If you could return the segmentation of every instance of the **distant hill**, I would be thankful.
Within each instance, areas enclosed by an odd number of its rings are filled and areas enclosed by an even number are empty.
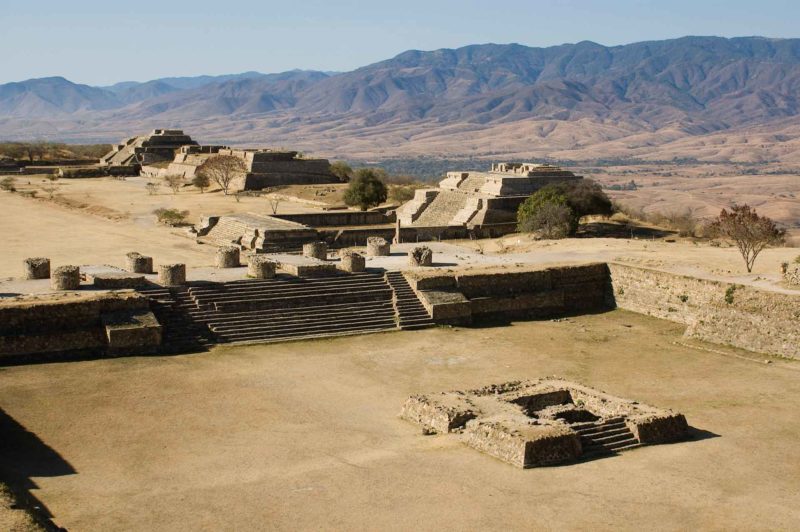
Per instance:
[[[800,110],[800,39],[687,37],[607,47],[589,41],[539,49],[515,44],[488,44],[432,51],[407,51],[393,58],[341,74],[295,71],[279,74],[248,73],[225,77],[169,78],[134,85],[123,83],[104,89],[76,85],[57,77],[0,86],[0,137],[40,134],[49,128],[70,139],[112,140],[144,128],[179,125],[201,139],[258,144],[296,145],[301,149],[361,156],[432,155],[603,157],[671,158],[676,153],[708,160],[800,160],[800,126],[795,122]]]

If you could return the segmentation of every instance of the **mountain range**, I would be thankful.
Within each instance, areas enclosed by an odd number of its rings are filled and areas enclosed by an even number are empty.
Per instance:
[[[93,87],[54,77],[0,85],[0,138],[45,138],[72,141],[112,141],[158,127],[180,127],[203,142],[288,146],[320,154],[367,158],[401,156],[547,157],[569,159],[627,158],[652,159],[694,158],[711,161],[763,162],[767,161],[800,162],[800,39],[688,37],[608,47],[590,41],[537,49],[517,44],[486,44],[431,51],[407,51],[395,57],[348,72],[336,73],[298,70],[276,74],[250,72],[233,75],[159,79],[146,82],[123,82],[107,87]]]

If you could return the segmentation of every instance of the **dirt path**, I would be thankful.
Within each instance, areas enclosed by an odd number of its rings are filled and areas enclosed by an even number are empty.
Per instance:
[[[39,437],[65,463],[49,472],[40,469],[35,447],[2,460],[13,460],[20,473],[34,472],[35,495],[49,508],[58,524],[72,530],[380,529],[582,529],[586,530],[793,529],[800,520],[800,465],[795,454],[800,425],[800,373],[784,369],[793,363],[764,364],[679,345],[682,329],[674,324],[620,311],[559,321],[525,322],[502,328],[433,329],[310,342],[218,349],[209,353],[185,356],[128,358],[5,368],[0,373],[0,405],[14,420]],[[684,412],[695,430],[695,441],[639,449],[614,457],[561,467],[519,470],[465,447],[450,437],[426,436],[396,416],[407,395],[557,374],[621,396]]]

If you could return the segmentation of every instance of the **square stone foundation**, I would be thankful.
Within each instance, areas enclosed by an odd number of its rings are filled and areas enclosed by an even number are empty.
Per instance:
[[[525,468],[566,463],[606,454],[613,454],[645,445],[679,441],[688,438],[688,424],[682,414],[619,398],[570,381],[554,378],[532,381],[517,381],[488,386],[477,390],[456,391],[410,397],[403,406],[401,417],[422,426],[423,433],[455,434],[467,445],[517,467]]]

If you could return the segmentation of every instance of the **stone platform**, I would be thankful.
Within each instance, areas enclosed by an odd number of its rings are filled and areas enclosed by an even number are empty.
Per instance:
[[[570,381],[554,378],[532,381],[515,381],[472,390],[413,396],[406,401],[401,413],[402,417],[421,426],[426,434],[460,433],[461,440],[467,445],[520,468],[551,465],[620,452],[644,445],[680,441],[688,438],[688,425],[682,414],[619,398]]]

